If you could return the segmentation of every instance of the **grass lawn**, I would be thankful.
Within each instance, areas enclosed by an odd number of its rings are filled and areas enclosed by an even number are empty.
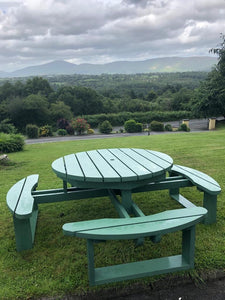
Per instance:
[[[10,187],[19,180],[28,175],[36,173],[40,175],[38,189],[46,189],[62,187],[62,182],[55,175],[51,169],[51,163],[60,156],[76,152],[102,148],[127,147],[145,148],[159,151],[169,154],[173,159],[175,164],[179,164],[195,168],[213,177],[221,186],[222,192],[218,197],[218,214],[217,223],[212,225],[197,224],[196,239],[195,270],[180,272],[179,276],[192,276],[198,278],[203,273],[225,268],[225,204],[223,191],[225,186],[225,130],[221,129],[213,132],[195,133],[183,133],[149,136],[113,138],[27,145],[23,152],[9,154],[10,164],[6,166],[0,166],[0,229],[0,299],[22,299],[37,298],[43,296],[58,296],[72,293],[81,294],[90,291],[98,291],[113,287],[127,287],[137,282],[148,284],[164,276],[172,280],[176,274],[172,274],[149,278],[99,286],[100,287],[89,288],[88,282],[86,248],[86,240],[66,236],[62,235],[62,225],[67,222],[107,217],[117,217],[116,211],[107,198],[99,198],[39,205],[39,214],[34,249],[16,253],[12,216],[6,205],[6,194]],[[181,249],[181,234],[179,232],[164,236],[159,244],[152,244],[148,239],[141,247],[136,247],[133,241],[113,241],[97,244],[95,250],[96,265],[100,266],[127,262],[180,253]],[[133,198],[145,214],[150,214],[168,209],[179,208],[178,204],[171,200],[167,191],[135,194]],[[183,190],[183,194],[194,203],[202,205],[202,194],[195,188],[187,188]]]

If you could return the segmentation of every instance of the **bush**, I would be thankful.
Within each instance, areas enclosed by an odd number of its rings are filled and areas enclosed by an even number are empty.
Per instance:
[[[188,125],[184,123],[180,125],[178,129],[180,131],[184,131],[189,132],[190,130],[191,129],[187,126]]]
[[[71,125],[74,130],[77,134],[78,135],[80,135],[87,131],[90,126],[85,119],[82,118],[72,119],[70,126]]]
[[[93,129],[89,128],[87,132],[89,134],[94,134],[95,132]]]
[[[172,131],[173,130],[171,124],[166,124],[165,126],[165,130],[168,131]]]
[[[136,129],[136,124],[137,124],[135,120],[131,119],[129,120],[124,123],[124,127],[126,131],[126,132],[131,133],[136,132],[137,128]]]
[[[150,129],[153,131],[164,131],[164,124],[161,122],[156,121],[152,121],[150,124]]]
[[[26,127],[26,134],[28,138],[38,138],[38,132],[39,130],[37,125],[31,124],[27,124]]]
[[[18,134],[10,134],[0,133],[0,152],[5,153],[15,152],[23,150],[24,144],[24,138],[22,135]]]
[[[67,133],[66,129],[58,129],[57,133],[59,136],[63,136],[67,135]]]
[[[143,124],[141,123],[136,123],[136,132],[142,132],[143,130]]]
[[[52,127],[50,125],[46,125],[41,127],[40,126],[39,132],[39,136],[44,137],[52,136],[53,134]]]
[[[69,126],[69,123],[66,119],[62,118],[58,120],[57,123],[57,127],[60,129],[66,129],[67,126]]]
[[[74,128],[70,125],[69,124],[66,128],[67,133],[70,135],[74,135]]]
[[[107,120],[104,121],[104,123],[103,121],[101,125],[100,123],[99,129],[101,133],[103,133],[108,134],[112,132],[112,127],[111,123]]]
[[[8,123],[11,121],[8,119],[3,120],[0,124],[0,132],[11,134],[9,133],[16,133],[16,129],[14,125],[12,123]]]

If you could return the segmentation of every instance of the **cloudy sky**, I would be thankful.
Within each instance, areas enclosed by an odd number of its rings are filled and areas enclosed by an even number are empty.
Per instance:
[[[85,63],[103,63],[121,60],[141,60],[158,57],[169,56],[208,56],[210,48],[215,47],[221,42],[220,33],[225,34],[225,0],[10,0],[0,1],[0,70],[10,71],[31,65],[35,65],[57,60],[65,60],[76,64]]]

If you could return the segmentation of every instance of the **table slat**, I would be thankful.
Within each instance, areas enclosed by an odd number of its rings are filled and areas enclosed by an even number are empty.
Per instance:
[[[95,165],[90,158],[87,153],[88,152],[80,152],[75,154],[83,173],[85,178],[84,177],[84,181],[101,182],[105,181],[104,180],[102,175],[98,170]]]
[[[84,181],[84,175],[75,155],[76,154],[70,154],[72,155],[68,155],[64,156],[65,165],[67,172],[67,178],[70,179],[77,179],[81,181]]]
[[[114,169],[116,170],[121,177],[122,179],[122,181],[133,181],[138,179],[138,176],[121,161],[113,154],[107,149],[102,149],[98,151],[113,168]]]

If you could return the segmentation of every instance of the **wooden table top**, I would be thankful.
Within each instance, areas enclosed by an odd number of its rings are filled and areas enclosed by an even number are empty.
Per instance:
[[[165,174],[167,170],[171,169],[173,162],[171,157],[163,153],[146,149],[126,148],[115,148],[111,149],[103,149],[81,152],[72,154],[56,159],[52,164],[52,168],[56,175],[63,180],[79,187],[93,187],[96,182],[105,186],[110,186],[110,184],[146,181],[147,180],[153,181],[155,177]]]

